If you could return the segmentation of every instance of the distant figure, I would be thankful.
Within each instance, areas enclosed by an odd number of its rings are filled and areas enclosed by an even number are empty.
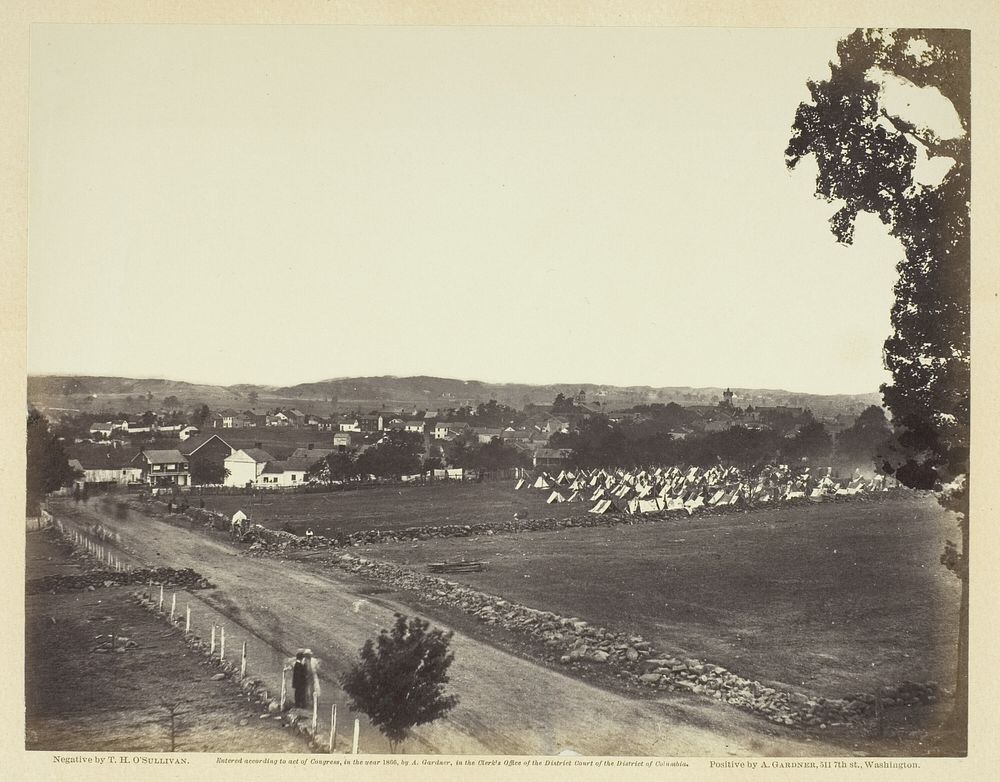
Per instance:
[[[240,539],[243,534],[243,528],[248,518],[242,510],[237,510],[233,515],[231,521],[231,536],[236,539]]]
[[[306,678],[305,699],[306,707],[311,709],[314,696],[318,698],[320,694],[320,686],[318,676],[318,672],[317,661],[310,649],[305,649],[303,661],[305,665]]]
[[[168,513],[172,513],[174,509],[172,501],[168,501],[167,506]]]
[[[313,531],[311,528],[307,528],[305,534],[307,541],[311,543],[313,539],[314,535]]]
[[[205,508],[205,502],[203,498],[202,497],[199,501],[199,506],[200,510]]]
[[[308,665],[305,659],[305,651],[301,650],[297,652],[295,661],[292,667],[292,685],[294,696],[294,703],[296,708],[306,708],[306,702],[309,676]]]

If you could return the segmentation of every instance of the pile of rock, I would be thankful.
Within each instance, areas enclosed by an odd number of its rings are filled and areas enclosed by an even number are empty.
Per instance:
[[[247,539],[267,547],[277,548],[296,547],[305,547],[310,545],[309,541],[305,538],[283,530],[272,530],[258,524],[250,528]],[[313,539],[323,541],[318,545],[330,545],[326,539]]]
[[[875,707],[875,695],[856,695],[840,699],[812,698],[804,694],[785,691],[738,675],[721,666],[694,659],[679,657],[656,650],[651,643],[640,636],[594,626],[584,620],[526,607],[445,579],[414,572],[394,565],[344,553],[331,559],[332,564],[350,572],[375,579],[396,589],[416,592],[425,599],[459,609],[487,624],[526,634],[543,643],[550,651],[551,659],[572,668],[603,665],[622,681],[636,686],[670,692],[689,692],[720,700],[763,716],[776,723],[797,727],[841,727],[871,716]],[[882,701],[884,708],[932,702],[938,697],[938,686],[933,682],[921,685],[907,683],[883,691]]]
[[[26,585],[26,594],[55,593],[82,591],[93,591],[99,587],[109,587],[134,584],[147,584],[151,579],[154,584],[166,586],[177,586],[198,589],[212,588],[212,583],[191,568],[180,569],[161,567],[153,569],[136,569],[129,571],[103,570],[95,570],[80,574],[64,575],[53,575],[27,580]]]

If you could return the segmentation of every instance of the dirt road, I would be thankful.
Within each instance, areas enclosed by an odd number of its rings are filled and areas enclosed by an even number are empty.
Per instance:
[[[449,691],[459,694],[460,704],[446,719],[418,729],[402,750],[419,753],[478,754],[555,754],[566,749],[589,755],[718,756],[731,755],[839,755],[844,750],[789,734],[773,736],[767,723],[721,704],[685,702],[681,699],[637,700],[606,691],[515,656],[456,632],[452,645],[455,655]],[[52,511],[65,522],[82,526],[97,521],[122,535],[116,550],[134,565],[193,567],[217,586],[196,596],[257,643],[265,644],[272,662],[291,655],[297,647],[309,646],[322,662],[323,684],[320,713],[327,714],[334,701],[344,719],[347,699],[335,681],[353,660],[364,641],[392,623],[394,611],[411,614],[414,610],[378,591],[377,585],[345,573],[320,571],[307,563],[245,556],[222,541],[132,511],[127,519],[118,519],[93,503],[53,505]],[[367,752],[386,752],[389,746],[378,733],[363,723],[361,747]]]

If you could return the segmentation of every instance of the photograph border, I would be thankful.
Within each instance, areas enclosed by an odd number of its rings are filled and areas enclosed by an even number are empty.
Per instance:
[[[694,2],[606,2],[307,2],[300,0],[249,0],[245,2],[162,2],[139,6],[135,3],[92,0],[40,2],[13,1],[0,8],[0,94],[3,107],[2,233],[5,280],[0,308],[4,361],[2,435],[8,443],[24,442],[27,314],[27,178],[28,58],[31,24],[58,22],[85,24],[278,24],[579,26],[833,27],[952,27],[972,30],[973,117],[977,135],[973,150],[972,339],[975,356],[991,357],[1000,329],[997,308],[1000,274],[991,254],[998,246],[997,134],[997,82],[1000,17],[991,2],[942,3],[918,0],[872,3],[767,0],[714,4]],[[9,727],[0,740],[0,767],[12,769],[15,777],[81,778],[152,774],[170,767],[170,775],[210,773],[242,779],[285,770],[216,765],[214,753],[178,753],[192,759],[188,766],[124,768],[65,766],[53,762],[52,753],[24,751],[24,547],[19,518],[23,503],[24,452],[16,447],[3,459],[3,472],[13,489],[3,493],[6,523],[0,540],[11,558],[0,599],[9,626],[3,642],[2,698]],[[976,543],[971,559],[972,582],[969,758],[920,758],[916,770],[885,770],[912,779],[932,779],[946,773],[960,780],[994,776],[1000,762],[995,677],[1000,663],[995,644],[998,537],[992,530],[974,528]],[[998,362],[985,359],[973,366],[973,463],[984,480],[972,486],[972,518],[986,519],[998,500],[988,475],[996,463]],[[409,768],[407,778],[475,775],[503,779],[514,773],[578,780],[623,773],[618,769]],[[666,774],[702,777],[733,773],[728,769],[710,769],[706,760],[683,758],[691,763],[687,769],[628,769],[628,775],[661,778]],[[399,772],[387,767],[336,769],[334,773],[383,778]],[[329,768],[301,766],[293,774],[331,773]],[[764,773],[801,777],[802,770],[774,769]],[[852,774],[833,771],[813,771],[833,779]]]

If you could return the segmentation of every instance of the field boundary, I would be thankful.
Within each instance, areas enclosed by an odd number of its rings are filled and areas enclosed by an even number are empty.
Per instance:
[[[531,532],[558,531],[571,528],[614,527],[738,514],[750,515],[771,510],[777,505],[759,505],[751,507],[702,507],[691,513],[685,510],[668,510],[645,514],[616,513],[599,515],[586,513],[559,519],[551,517],[532,519],[513,518],[509,520],[463,525],[459,524],[412,526],[396,529],[374,529],[357,531],[333,537],[315,535],[308,537],[255,524],[247,530],[244,540],[266,546],[338,549],[381,544],[421,541],[438,538],[485,536]],[[216,530],[229,530],[229,518],[221,512],[187,507],[173,512]],[[825,498],[823,503],[876,503],[889,501],[903,495],[910,495],[914,490],[896,488],[873,494]],[[806,498],[783,501],[779,506],[783,509],[815,506],[815,501]],[[143,498],[143,507],[135,509],[149,513],[149,505],[160,499]]]
[[[463,611],[487,625],[496,625],[539,641],[551,650],[554,659],[572,671],[585,666],[604,665],[627,684],[650,690],[669,692],[688,692],[721,701],[785,726],[802,729],[863,729],[885,709],[933,703],[947,695],[936,682],[919,683],[906,681],[871,693],[857,693],[838,698],[811,697],[807,694],[770,687],[699,659],[682,658],[656,648],[640,635],[598,627],[578,617],[568,617],[518,604],[446,579],[421,574],[393,564],[341,552],[326,560],[327,565],[391,586],[395,590],[415,592],[428,601]]]

